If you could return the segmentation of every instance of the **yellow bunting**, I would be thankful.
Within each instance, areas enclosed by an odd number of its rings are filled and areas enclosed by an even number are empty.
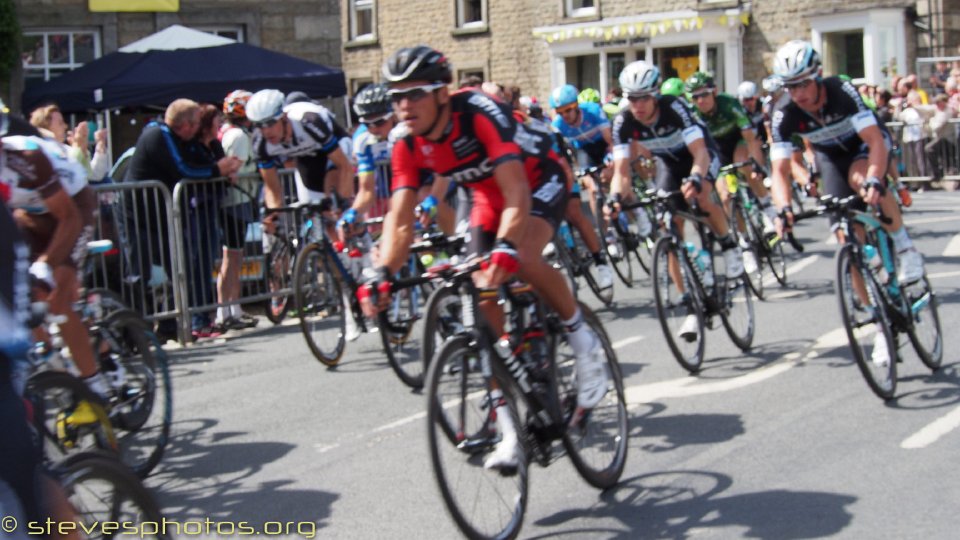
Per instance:
[[[689,30],[690,28],[690,21],[686,19],[685,18],[682,22],[682,26],[684,30]]]
[[[650,25],[649,27],[649,31],[651,38],[655,37],[657,35],[658,31],[658,27],[654,25]]]
[[[583,35],[583,31],[581,28],[577,28],[574,32],[574,36],[578,38],[582,37]]]
[[[604,38],[604,39],[608,41],[612,39],[613,33],[611,29],[606,29],[603,34]]]
[[[744,26],[748,26],[749,25],[750,15],[749,13],[741,13],[740,16],[740,21]]]
[[[703,28],[704,20],[702,17],[697,17],[696,20],[696,27],[697,29],[701,29]]]
[[[718,20],[718,24],[722,26],[727,25],[728,19],[729,18],[725,15],[721,15]]]
[[[672,22],[674,29],[678,32],[681,30],[682,24],[681,20],[677,19],[676,19],[672,21]]]

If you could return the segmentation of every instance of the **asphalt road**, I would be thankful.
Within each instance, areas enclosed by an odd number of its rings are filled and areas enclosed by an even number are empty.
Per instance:
[[[810,220],[797,228],[807,252],[791,256],[789,289],[768,284],[768,300],[756,303],[757,331],[752,351],[741,353],[720,328],[707,334],[707,361],[698,377],[689,377],[671,356],[657,322],[650,288],[616,288],[617,307],[599,311],[622,363],[630,411],[629,456],[620,485],[603,493],[586,485],[565,458],[545,469],[532,465],[529,506],[520,537],[583,538],[957,538],[960,522],[955,505],[960,499],[960,376],[955,331],[960,321],[960,215],[958,194],[936,192],[917,194],[906,218],[915,242],[926,256],[927,270],[939,298],[945,341],[944,368],[932,375],[911,351],[905,352],[897,398],[885,404],[869,391],[850,355],[833,289],[836,245],[830,242],[826,220]],[[350,344],[339,368],[328,370],[311,357],[297,326],[283,325],[173,352],[174,436],[163,461],[148,481],[171,521],[220,522],[224,533],[242,521],[259,530],[336,538],[453,538],[460,535],[445,510],[431,470],[427,451],[423,396],[403,387],[386,362],[375,334]]]

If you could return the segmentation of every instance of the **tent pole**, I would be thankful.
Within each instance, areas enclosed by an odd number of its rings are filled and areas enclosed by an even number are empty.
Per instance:
[[[343,100],[344,100],[345,114],[348,131],[353,128],[350,111],[349,103],[349,99],[348,95],[344,95]]]
[[[104,126],[107,131],[106,145],[107,147],[107,154],[112,168],[114,162],[112,150],[112,134],[110,114],[110,110],[108,109],[103,112],[103,114],[105,119]]]

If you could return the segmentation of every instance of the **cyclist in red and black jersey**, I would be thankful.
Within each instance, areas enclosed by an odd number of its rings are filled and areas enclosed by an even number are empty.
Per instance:
[[[597,404],[608,389],[600,341],[585,324],[572,294],[561,274],[543,260],[541,250],[553,238],[555,227],[563,215],[568,189],[566,177],[548,137],[528,131],[514,119],[508,107],[473,89],[451,92],[448,87],[452,80],[450,64],[442,53],[423,45],[399,50],[385,62],[382,72],[390,87],[389,94],[398,117],[411,132],[393,147],[391,210],[386,219],[381,245],[381,265],[375,279],[364,287],[366,294],[388,280],[406,262],[413,231],[417,189],[423,169],[437,173],[471,190],[473,196],[471,248],[474,253],[490,253],[490,265],[475,278],[480,287],[496,287],[515,275],[528,282],[565,322],[568,340],[577,357],[578,405],[581,414]],[[493,468],[515,466],[518,440],[509,414],[497,414],[498,428],[504,438],[484,465]],[[502,315],[492,303],[483,310],[496,329],[502,328]],[[386,307],[388,299],[381,297],[376,307],[368,296],[362,299],[368,316]]]

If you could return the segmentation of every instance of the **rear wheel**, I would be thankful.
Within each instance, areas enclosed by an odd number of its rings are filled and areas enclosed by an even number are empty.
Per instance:
[[[340,279],[328,252],[319,244],[310,243],[297,255],[294,273],[294,284],[296,307],[302,332],[311,351],[320,362],[331,367],[337,365],[345,349],[345,317],[352,316],[345,308]]]
[[[735,206],[733,212],[732,226],[737,228],[741,240],[740,245],[744,255],[745,277],[750,288],[759,299],[763,299],[763,271],[765,260],[758,244],[762,241],[762,228],[758,231],[756,224],[751,218],[751,212],[738,202]],[[752,257],[755,268],[748,268],[748,257]]]
[[[720,310],[721,320],[729,336],[735,345],[743,351],[747,351],[751,348],[755,330],[755,324],[754,309],[748,282],[745,277],[725,280],[724,287],[717,287],[718,293],[723,294],[723,298],[717,300],[721,303]]]
[[[462,307],[459,293],[455,286],[442,286],[435,289],[428,299],[424,312],[424,319],[422,343],[422,358],[426,371],[435,356],[446,340],[463,330],[462,317]]]
[[[265,257],[265,275],[268,291],[273,295],[266,303],[265,315],[274,325],[282,322],[288,311],[292,302],[291,295],[280,293],[291,288],[294,260],[294,254],[292,246],[287,241],[277,240],[273,244]]]
[[[921,281],[903,288],[912,312],[912,324],[909,329],[908,334],[915,350],[926,366],[935,371],[942,365],[943,349],[941,326],[938,311],[938,304],[937,297],[931,287],[928,279],[924,277]]]
[[[659,320],[667,342],[677,361],[692,374],[698,372],[703,362],[705,344],[704,313],[696,288],[695,277],[691,267],[671,237],[663,237],[658,240],[654,250],[653,267],[654,296]],[[684,290],[680,291],[671,278],[669,268],[671,258],[675,260],[680,272]]]
[[[420,319],[422,297],[422,290],[418,287],[408,287],[394,292],[391,297],[391,301],[387,309],[379,314],[377,322],[382,343],[389,363],[403,383],[415,389],[422,388],[425,374],[420,342],[417,338],[418,334],[414,332],[415,323]],[[400,277],[408,277],[409,273],[405,271]]]
[[[880,289],[871,273],[861,271],[862,265],[857,263],[857,255],[852,244],[847,244],[842,247],[837,256],[837,294],[840,304],[841,314],[854,358],[869,386],[876,395],[886,400],[894,398],[897,382],[896,366],[897,348],[891,327],[883,306]],[[865,288],[868,302],[864,302],[854,287],[855,277],[860,275]]]
[[[782,287],[786,287],[788,283],[787,272],[787,261],[784,249],[784,241],[774,233],[763,234],[764,243],[764,256],[776,279]]]

